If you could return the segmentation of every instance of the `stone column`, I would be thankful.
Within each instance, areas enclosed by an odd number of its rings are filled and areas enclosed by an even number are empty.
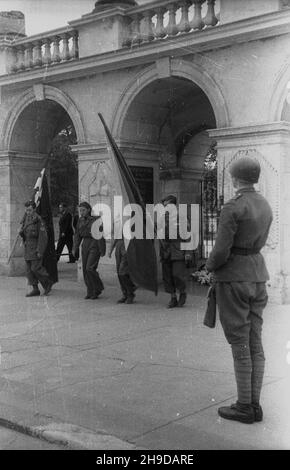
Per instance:
[[[24,205],[25,201],[31,198],[33,193],[33,189],[40,172],[44,159],[44,155],[36,154],[19,154],[18,152],[2,151],[0,154],[0,197],[1,201],[0,208],[1,213],[0,217],[1,221],[0,250],[1,250],[0,265],[0,272],[11,276],[24,274],[25,268],[23,257],[23,249],[20,242],[17,243],[9,265],[7,263],[14,241],[17,236],[19,225],[24,213]]]
[[[217,141],[218,161],[218,185],[220,195],[222,191],[223,169],[224,167],[224,190],[225,202],[234,195],[228,170],[230,164],[236,159],[243,156],[253,157],[259,160],[262,170],[260,179],[256,187],[268,200],[272,208],[274,217],[267,243],[263,251],[270,274],[270,280],[268,284],[268,289],[270,301],[281,303],[290,303],[290,174],[290,165],[289,161],[290,147],[290,124],[285,122],[276,122],[267,124],[260,124],[241,127],[210,130],[209,135]]]

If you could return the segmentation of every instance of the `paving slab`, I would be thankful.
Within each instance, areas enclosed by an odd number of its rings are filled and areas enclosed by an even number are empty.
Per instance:
[[[107,272],[102,273],[106,287],[104,294],[97,300],[84,300],[84,285],[68,273],[74,266],[61,264],[60,280],[48,297],[25,298],[26,282],[24,278],[0,278],[0,346],[1,350],[0,401],[0,426],[9,423],[51,442],[73,449],[181,449],[290,449],[289,410],[289,387],[290,365],[287,356],[290,337],[290,312],[287,306],[267,305],[264,316],[264,344],[267,361],[262,396],[265,417],[264,421],[250,426],[221,420],[217,413],[218,406],[237,400],[231,353],[219,323],[213,331],[202,324],[206,298],[192,287],[186,306],[181,309],[166,310],[167,296],[161,291],[158,297],[141,290],[137,290],[137,302],[132,305],[116,305],[120,294],[116,278]]]

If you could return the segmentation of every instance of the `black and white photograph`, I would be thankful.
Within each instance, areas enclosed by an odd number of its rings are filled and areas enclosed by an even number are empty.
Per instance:
[[[134,465],[196,465],[212,455],[212,461],[222,463],[227,451],[236,451],[250,463],[250,451],[290,451],[290,0],[0,0],[0,451],[48,451],[38,454],[39,463],[61,454],[89,469],[101,464],[124,468]],[[92,466],[86,467],[81,455],[89,459]]]

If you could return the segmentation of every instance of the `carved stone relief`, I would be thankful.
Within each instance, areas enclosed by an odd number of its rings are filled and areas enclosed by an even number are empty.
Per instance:
[[[92,207],[99,203],[108,204],[110,207],[112,203],[112,197],[114,192],[112,171],[108,161],[99,161],[89,165],[85,173],[81,179],[80,184],[80,200],[86,200],[90,203]]]
[[[266,250],[274,250],[279,245],[280,233],[280,194],[279,173],[279,169],[275,166],[275,162],[271,162],[263,155],[255,149],[246,149],[240,150],[233,155],[230,159],[226,159],[224,167],[225,168],[224,175],[224,198],[225,202],[234,196],[235,191],[231,183],[230,175],[228,170],[231,163],[241,157],[247,156],[248,157],[257,159],[259,161],[262,170],[259,182],[255,187],[262,195],[266,197],[273,211],[273,220],[266,246]],[[218,170],[219,190],[221,195],[222,188],[223,172],[223,163],[221,160]]]

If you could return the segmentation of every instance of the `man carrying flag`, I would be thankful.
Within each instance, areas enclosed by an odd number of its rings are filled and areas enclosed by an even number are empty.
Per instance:
[[[117,196],[121,197],[124,205],[128,207],[132,206],[132,211],[130,211],[131,218],[134,222],[125,233],[122,223],[123,214],[114,214],[114,227],[120,226],[119,234],[114,233],[114,239],[124,239],[124,248],[126,252],[128,265],[128,271],[133,284],[139,286],[157,293],[158,289],[157,278],[157,265],[156,254],[154,244],[154,239],[148,239],[145,232],[149,230],[148,224],[153,224],[146,215],[145,206],[138,187],[134,178],[121,152],[113,138],[101,114],[98,113],[104,127],[108,143],[108,151],[110,156],[112,169],[114,176],[114,183]],[[141,236],[135,237],[133,229],[134,225],[136,233],[141,226]],[[143,223],[146,216],[146,224]],[[134,213],[133,220],[131,214]]]
[[[32,286],[32,291],[26,297],[39,296],[40,292],[38,286],[38,281],[43,286],[45,296],[49,293],[53,284],[58,281],[56,258],[54,244],[54,234],[48,187],[47,179],[45,173],[45,169],[43,169],[40,176],[37,180],[34,190],[34,200],[27,201],[25,204],[25,214],[21,222],[21,227],[18,234],[23,238],[24,246],[24,256],[26,263],[28,283]]]
[[[40,291],[38,285],[39,281],[44,289],[44,294],[46,295],[50,292],[53,282],[42,263],[44,253],[47,246],[47,235],[44,223],[41,218],[36,212],[36,205],[34,201],[30,200],[25,203],[25,213],[19,233],[23,240],[24,244],[24,256],[26,264],[26,269],[28,284],[32,286],[32,291],[25,295],[27,297],[40,296]]]

